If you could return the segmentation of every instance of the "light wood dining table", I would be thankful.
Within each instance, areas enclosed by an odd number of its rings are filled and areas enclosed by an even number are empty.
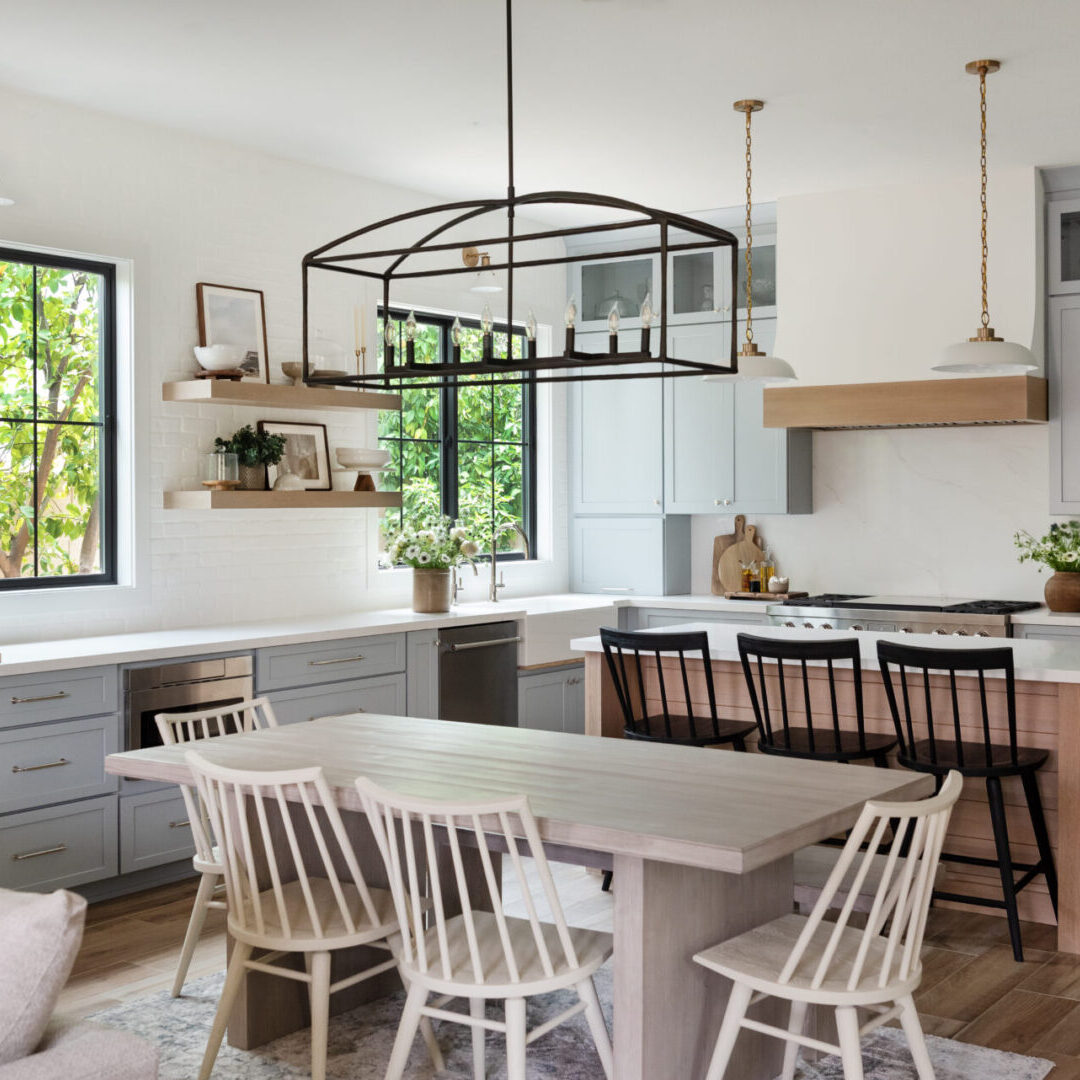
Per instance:
[[[364,713],[326,718],[243,735],[201,741],[197,750],[221,765],[267,770],[322,765],[360,851],[365,872],[376,885],[383,880],[353,781],[362,775],[395,790],[435,799],[459,800],[527,794],[551,859],[614,870],[614,1039],[616,1080],[693,1080],[704,1075],[727,998],[728,984],[691,961],[695,952],[792,910],[793,852],[852,825],[866,799],[917,799],[933,792],[932,778],[921,774],[564,734]],[[303,1003],[290,979],[272,982],[253,972],[230,1025],[230,1042],[247,1048],[304,1024]],[[191,783],[182,747],[159,747],[108,756],[108,772],[145,780]],[[779,1073],[782,1043],[746,1032],[728,1074],[746,1080],[764,1080]],[[362,983],[341,1007],[394,988],[385,981]]]

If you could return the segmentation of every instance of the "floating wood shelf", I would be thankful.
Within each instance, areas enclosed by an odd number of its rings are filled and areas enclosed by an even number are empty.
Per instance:
[[[170,382],[162,384],[162,400],[172,402],[250,406],[289,409],[338,410],[371,409],[396,410],[401,408],[401,395],[396,393],[309,387],[261,383],[251,380],[237,382],[220,379],[205,379]]]
[[[853,429],[1024,424],[1047,422],[1047,380],[1026,375],[1020,375],[815,386],[767,388],[764,393],[764,427],[772,428]]]
[[[264,509],[335,508],[393,508],[402,506],[401,492],[311,491],[257,491],[245,490],[215,491],[204,489],[185,491],[168,491],[164,493],[164,508],[169,509]]]

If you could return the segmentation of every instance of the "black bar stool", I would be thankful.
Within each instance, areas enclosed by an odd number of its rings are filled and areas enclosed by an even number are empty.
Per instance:
[[[1048,750],[1017,745],[1014,668],[1012,648],[939,649],[878,642],[877,649],[883,681],[900,745],[898,761],[901,766],[935,775],[939,782],[952,769],[966,777],[985,778],[997,859],[943,853],[942,860],[999,869],[1003,900],[936,891],[937,898],[1005,909],[1015,960],[1022,961],[1023,955],[1016,894],[1040,874],[1044,874],[1055,916],[1057,912],[1057,876],[1035,773],[1047,761]],[[1011,856],[1001,778],[1020,776],[1039,854],[1037,864],[1014,863]],[[957,673],[977,676],[981,722],[981,739],[963,739]],[[986,684],[986,672],[1004,672],[1008,745],[993,742]],[[947,720],[935,715],[930,673],[939,671],[948,675],[948,693]],[[1014,871],[1023,872],[1017,880]]]
[[[894,736],[865,731],[859,642],[855,639],[808,641],[763,637],[740,633],[737,638],[741,661],[759,732],[758,749],[763,753],[844,763],[870,759],[879,767],[888,767],[887,755],[898,743]],[[852,664],[855,728],[841,727],[834,663],[847,660]],[[826,664],[829,693],[828,722],[819,711],[816,724],[812,704],[809,663]],[[789,675],[784,666],[785,662],[797,665],[801,686],[794,702],[789,701],[788,684]],[[771,680],[775,681],[777,701],[769,697]],[[778,705],[780,724],[775,723]],[[799,725],[792,724],[793,714]]]

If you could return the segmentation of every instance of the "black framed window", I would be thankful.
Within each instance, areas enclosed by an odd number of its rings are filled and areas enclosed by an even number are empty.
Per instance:
[[[111,264],[0,248],[0,589],[110,584],[116,581],[115,269]]]
[[[536,485],[536,422],[535,383],[469,387],[467,378],[456,388],[440,388],[402,379],[403,406],[400,413],[379,413],[379,444],[391,452],[391,462],[380,477],[380,489],[403,491],[403,510],[387,514],[386,525],[395,528],[403,515],[414,521],[440,513],[459,519],[486,552],[493,528],[515,520],[523,526],[535,553]],[[453,318],[419,313],[415,347],[417,361],[450,361]],[[481,359],[482,332],[478,321],[461,317],[463,359]],[[400,355],[404,355],[404,311],[391,310]],[[505,355],[507,327],[495,326],[494,354]],[[511,340],[514,356],[524,355],[525,335],[515,327]],[[499,540],[498,550],[519,557],[508,534]],[[379,361],[381,366],[385,323],[379,313]],[[506,380],[519,380],[518,374],[507,374]]]

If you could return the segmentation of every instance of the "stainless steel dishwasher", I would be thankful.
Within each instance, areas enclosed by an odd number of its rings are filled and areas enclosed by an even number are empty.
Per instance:
[[[438,715],[440,719],[507,726],[518,726],[517,647],[519,640],[516,623],[508,621],[488,624],[440,629],[438,638],[439,686]]]

